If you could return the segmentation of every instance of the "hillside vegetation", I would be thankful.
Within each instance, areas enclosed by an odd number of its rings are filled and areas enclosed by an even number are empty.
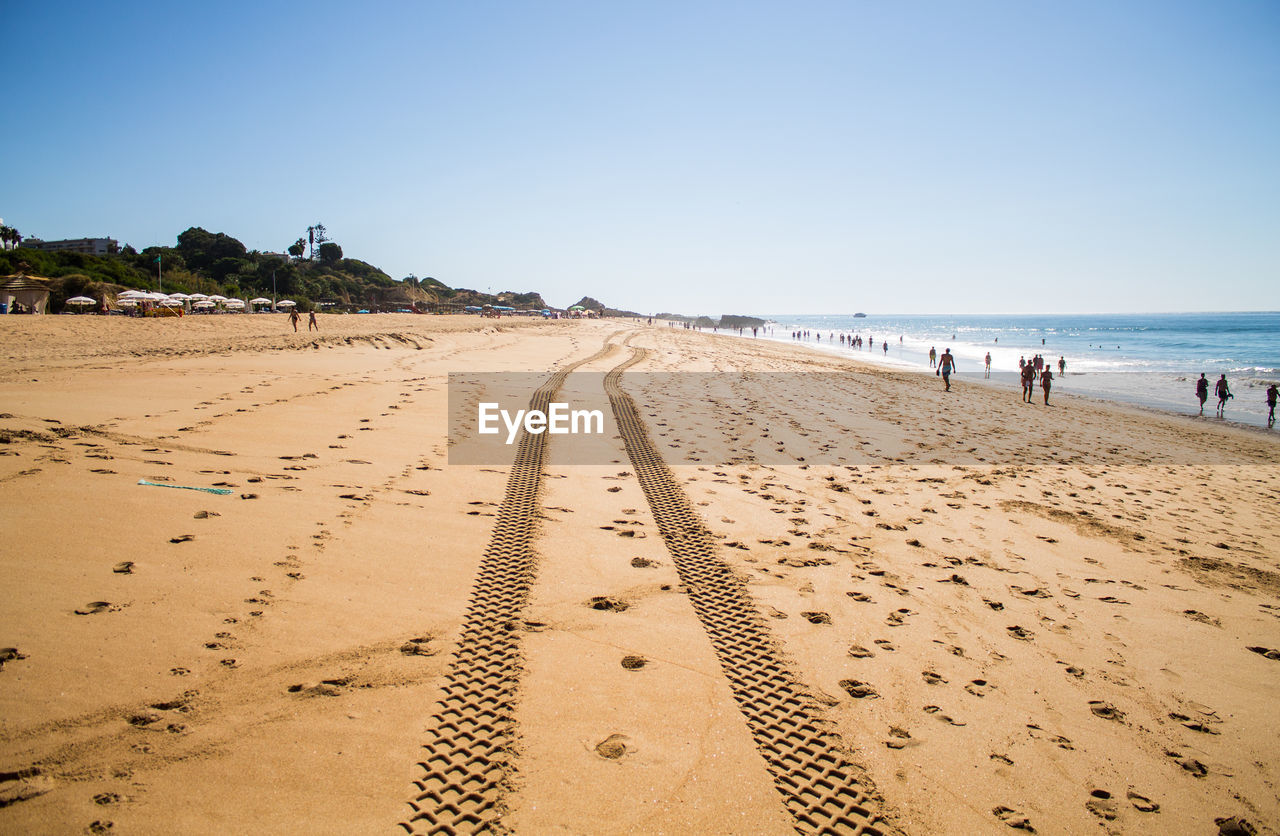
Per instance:
[[[538,292],[487,294],[467,289],[454,289],[435,279],[410,276],[397,281],[377,267],[357,259],[344,257],[340,246],[332,242],[318,243],[310,257],[304,257],[306,241],[299,239],[286,255],[248,250],[241,241],[229,235],[192,227],[178,235],[176,247],[151,246],[139,252],[127,246],[119,254],[98,256],[69,252],[49,252],[21,247],[0,251],[0,275],[19,273],[51,280],[51,309],[60,310],[65,299],[79,295],[111,299],[121,290],[130,288],[168,292],[219,294],[232,298],[272,297],[293,299],[304,312],[324,301],[340,308],[386,310],[416,306],[422,310],[438,306],[498,304],[542,309],[547,306]]]

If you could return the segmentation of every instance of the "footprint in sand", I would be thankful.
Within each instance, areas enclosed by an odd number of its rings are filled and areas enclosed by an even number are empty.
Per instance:
[[[1020,626],[1014,625],[1006,628],[1011,637],[1025,641],[1031,641],[1033,633]]]
[[[5,647],[0,649],[0,669],[3,669],[4,664],[10,661],[27,659],[27,656],[19,651],[17,647]]]
[[[93,601],[74,611],[78,615],[87,615],[118,611],[120,607],[106,601]]]
[[[1027,728],[1031,737],[1038,740],[1043,739],[1065,750],[1074,750],[1074,746],[1069,738],[1047,732],[1037,725],[1033,724],[1027,724]]]
[[[992,809],[992,814],[999,820],[1010,828],[1023,830],[1032,833],[1036,832],[1029,819],[1016,809],[1001,805]]]
[[[1109,791],[1102,789],[1095,789],[1090,792],[1090,797],[1085,806],[1091,814],[1108,821],[1114,821],[1118,816],[1118,811],[1116,803]]]
[[[1175,760],[1177,764],[1197,778],[1204,778],[1208,773],[1208,769],[1204,764],[1194,758],[1184,757],[1179,753],[1166,750],[1165,754]]]
[[[873,641],[883,650],[891,652],[896,651],[896,647],[888,640],[882,639],[877,639]]]
[[[838,683],[850,696],[856,699],[873,698],[877,698],[880,696],[873,687],[867,683],[851,679],[845,679]]]
[[[628,751],[627,743],[630,739],[624,735],[614,733],[593,747],[596,754],[605,759],[617,760],[623,757]]]
[[[622,658],[621,665],[624,669],[631,670],[638,670],[646,666],[648,661],[645,657],[637,655],[627,655]]]
[[[902,608],[890,613],[886,619],[886,625],[892,627],[902,626],[905,622],[906,616],[913,614],[912,611],[906,608]]]
[[[400,646],[399,650],[403,655],[414,656],[431,656],[437,653],[438,649],[431,646],[432,636],[412,638]]]
[[[1100,701],[1089,701],[1090,709],[1094,715],[1104,719],[1116,721],[1123,721],[1125,715],[1122,711],[1106,702]]]
[[[929,670],[924,670],[921,675],[925,682],[930,685],[946,684],[948,681],[935,671]]]
[[[980,679],[975,679],[963,687],[965,691],[977,697],[984,697],[994,688],[986,680]]]
[[[309,683],[295,684],[288,687],[286,691],[306,697],[324,696],[329,697],[339,697],[342,693],[342,689],[351,681],[347,679],[328,679],[315,683]]]
[[[923,711],[934,716],[939,720],[954,726],[966,726],[965,722],[959,721],[944,713],[939,706],[933,705],[923,707]]]
[[[1127,792],[1127,798],[1133,806],[1133,807],[1141,812],[1158,812],[1160,808],[1159,804],[1140,794],[1131,790]]]
[[[854,644],[848,648],[848,656],[855,658],[870,658],[874,657],[874,653],[870,650],[860,645]]]
[[[162,719],[161,715],[152,711],[136,712],[130,715],[125,718],[128,724],[137,728],[145,728],[157,722]]]
[[[122,574],[132,574],[135,565],[133,561],[123,561],[117,564],[112,568],[113,573]]]
[[[912,744],[911,736],[907,730],[892,725],[889,730],[890,739],[885,741],[886,747],[893,749],[903,749]]]
[[[629,604],[623,600],[605,596],[598,596],[591,598],[586,605],[595,610],[614,612],[622,612],[629,608]]]
[[[1238,816],[1214,818],[1215,824],[1219,826],[1218,836],[1256,836],[1257,830],[1246,820]]]
[[[800,615],[813,624],[832,624],[830,614],[824,612],[801,612]]]

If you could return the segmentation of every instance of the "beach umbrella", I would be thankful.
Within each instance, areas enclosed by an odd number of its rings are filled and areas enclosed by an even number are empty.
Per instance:
[[[191,298],[189,295],[179,292],[168,294],[168,299],[183,301],[189,300]]]
[[[245,304],[244,300],[238,299],[227,299],[224,303],[225,306],[231,308],[231,307],[240,308],[245,307],[246,302]]]
[[[213,294],[215,295],[207,296],[208,300],[216,302],[223,302],[227,301],[227,297],[217,294]]]
[[[137,290],[130,289],[120,292],[117,297],[119,300],[144,298],[148,295],[146,292]]]
[[[123,307],[133,307],[139,305],[139,300],[135,298],[121,298],[117,300],[119,305]]]
[[[182,307],[184,303],[180,300],[168,298],[165,298],[158,301],[158,305],[166,307]]]
[[[286,299],[278,302],[276,307],[292,307],[296,305],[294,301]]]
[[[188,299],[194,301],[204,301],[210,298],[206,295],[201,293],[196,293],[188,295]]]
[[[208,300],[198,300],[192,304],[192,308],[207,309],[215,307],[215,303]]]
[[[89,305],[96,304],[96,300],[85,296],[76,296],[66,300],[66,304],[71,305]]]
[[[255,305],[260,305],[271,304],[271,300],[264,298],[261,297],[250,300],[250,304]]]

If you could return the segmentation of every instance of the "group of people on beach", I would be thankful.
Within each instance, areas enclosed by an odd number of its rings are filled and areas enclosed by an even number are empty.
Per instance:
[[[1068,362],[1061,355],[1056,363],[1058,374],[1054,376],[1049,362],[1040,354],[1036,354],[1029,360],[1020,356],[1019,365],[1023,403],[1033,403],[1037,384],[1042,391],[1042,403],[1048,407],[1054,378],[1064,376]],[[935,347],[930,347],[928,354],[929,363],[936,375],[943,378],[945,391],[951,391],[950,377],[957,371],[956,357],[946,347],[940,356]],[[871,336],[837,334],[829,332],[826,339],[852,349],[879,348],[887,355],[889,346],[886,340],[878,346]],[[1223,418],[1226,404],[1233,396],[1224,373],[1214,385],[1214,393],[1218,399],[1216,415]],[[1265,392],[1268,409],[1267,428],[1274,428],[1276,408],[1280,403],[1280,387],[1273,383]],[[1200,403],[1200,416],[1209,397],[1209,381],[1202,373],[1196,384],[1196,394]],[[797,330],[790,333],[793,340],[824,339],[820,331]],[[984,360],[984,377],[990,378],[992,355],[987,351]]]
[[[1214,386],[1214,393],[1218,400],[1215,417],[1224,418],[1225,408],[1228,401],[1234,398],[1225,374],[1222,374]],[[1265,394],[1268,409],[1267,428],[1273,428],[1275,424],[1275,414],[1278,402],[1280,402],[1280,390],[1275,383],[1271,383]],[[1195,384],[1195,392],[1200,405],[1199,415],[1203,415],[1203,411],[1209,395],[1209,382],[1203,372]]]
[[[1049,365],[1041,355],[1037,354],[1029,361],[1020,356],[1019,363],[1023,402],[1032,403],[1035,387],[1038,381],[1043,393],[1043,405],[1049,405],[1049,399],[1054,377]],[[1059,372],[1060,376],[1065,374],[1066,363],[1065,358],[1060,356],[1058,363]],[[990,353],[987,356],[988,368],[990,363]]]
[[[298,332],[298,326],[300,319],[300,313],[295,309],[290,312],[289,318],[295,332]],[[308,331],[314,330],[319,331],[318,324],[315,311],[309,312]]]
[[[834,332],[829,332],[827,339],[832,342],[838,341],[842,347],[847,346],[852,349],[862,349],[865,345],[869,350],[873,350],[877,347],[873,337],[868,336],[865,340],[861,335],[846,335],[842,333],[837,336]],[[808,330],[798,330],[791,333],[792,340],[800,340],[814,338],[817,342],[821,342],[823,338],[820,332],[812,332]],[[889,346],[887,340],[881,343],[880,348],[887,357]],[[902,336],[899,343],[903,341]]]

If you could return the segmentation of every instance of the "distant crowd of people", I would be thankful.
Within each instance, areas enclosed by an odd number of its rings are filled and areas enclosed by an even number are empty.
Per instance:
[[[1056,364],[1058,371],[1056,377],[1051,370],[1051,364],[1040,354],[1036,354],[1029,360],[1023,355],[1019,360],[1022,402],[1033,404],[1036,386],[1040,387],[1043,404],[1048,407],[1054,379],[1065,375],[1067,364],[1065,356],[1060,356]],[[950,377],[957,372],[956,358],[947,347],[940,356],[935,347],[930,347],[928,354],[930,368],[935,368],[935,374],[943,379],[945,391],[951,391]],[[857,350],[863,349],[874,350],[878,348],[887,356],[890,347],[886,339],[877,344],[873,336],[837,334],[828,331],[827,340]],[[1223,418],[1227,402],[1234,398],[1224,373],[1214,385],[1214,393],[1218,400],[1216,415]],[[1274,428],[1276,408],[1280,403],[1280,387],[1273,383],[1266,391],[1266,402],[1268,407],[1267,428]],[[1210,386],[1205,374],[1201,374],[1195,389],[1202,415],[1209,396]],[[823,340],[822,332],[807,330],[791,331],[792,340]],[[987,351],[984,360],[984,377],[990,378],[993,355]],[[904,341],[900,335],[899,344]]]

